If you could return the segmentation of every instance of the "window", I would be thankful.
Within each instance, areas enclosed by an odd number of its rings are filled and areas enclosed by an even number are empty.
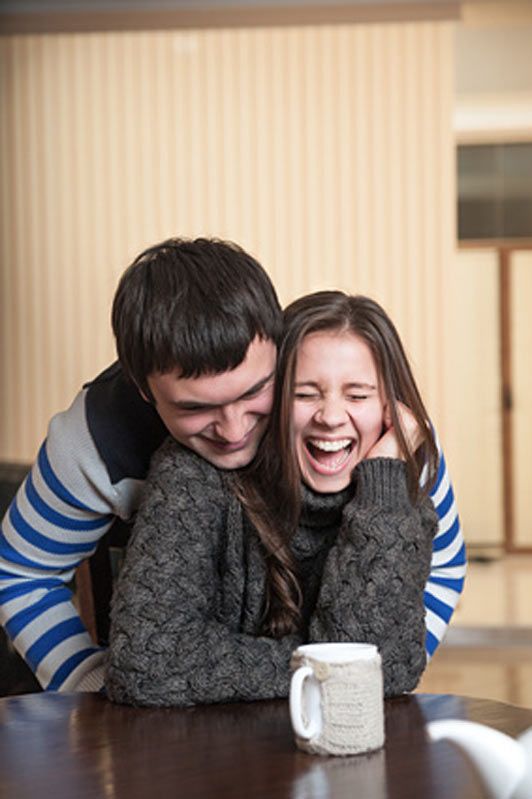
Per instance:
[[[458,240],[509,239],[532,238],[532,143],[509,143],[504,144],[458,145]]]

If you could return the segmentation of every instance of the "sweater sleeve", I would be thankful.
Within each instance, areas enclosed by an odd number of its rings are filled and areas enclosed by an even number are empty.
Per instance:
[[[47,438],[30,473],[15,497],[3,520],[0,538],[0,619],[15,646],[46,690],[101,690],[103,686],[103,650],[94,644],[84,627],[72,599],[69,585],[79,563],[94,554],[99,541],[117,518],[129,520],[136,510],[152,453],[168,433],[154,409],[142,399],[137,389],[123,374],[116,362],[79,392],[70,408],[54,416],[49,425]]]
[[[467,568],[465,543],[453,490],[444,455],[438,441],[439,463],[437,478],[430,494],[438,516],[438,530],[434,541],[430,574],[424,589],[425,617],[427,631],[426,642],[427,659],[430,658],[446,633],[447,628],[462,591]]]
[[[68,585],[73,577],[76,566],[95,551],[99,540],[109,528],[116,514],[121,513],[125,503],[111,482],[87,428],[85,413],[85,391],[81,391],[69,409],[55,416],[50,423],[47,437],[31,470],[5,514],[0,532],[0,620],[15,647],[28,664],[45,690],[100,690],[103,684],[103,651],[96,646],[83,626],[72,599]]]
[[[425,643],[426,632],[423,590],[429,575],[434,536],[437,529],[437,515],[430,499],[417,507],[412,506],[408,493],[405,463],[394,459],[378,458],[361,462],[355,470],[356,484],[355,496],[344,508],[342,527],[335,543],[328,554],[319,595],[310,626],[310,640],[371,642],[378,646],[383,662],[385,696],[394,696],[413,689],[417,684],[426,664]]]
[[[239,503],[224,483],[221,473],[192,453],[181,451],[176,442],[168,442],[153,459],[144,500],[140,508],[113,598],[109,649],[106,664],[105,683],[108,696],[115,702],[143,706],[181,706],[237,700],[253,700],[287,696],[290,653],[301,641],[294,635],[278,640],[242,632],[243,607],[241,597],[253,593],[262,603],[265,575],[255,573],[248,562],[249,552],[242,548],[242,512]]]

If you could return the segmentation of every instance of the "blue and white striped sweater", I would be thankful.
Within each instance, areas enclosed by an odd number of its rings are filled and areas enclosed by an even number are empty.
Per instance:
[[[426,620],[427,634],[426,643],[427,657],[431,657],[437,646],[442,639],[463,587],[466,570],[466,556],[465,545],[457,511],[456,504],[443,453],[439,447],[440,457],[437,480],[431,494],[439,519],[438,532],[434,540],[431,570],[424,592],[424,602],[426,610]]]
[[[114,365],[80,392],[69,409],[52,418],[47,438],[29,475],[19,490],[3,520],[0,538],[0,620],[14,644],[46,690],[99,690],[103,684],[103,650],[95,645],[82,624],[67,587],[78,564],[91,555],[115,518],[129,519],[135,512],[151,455],[167,433],[155,412],[124,379],[118,367]],[[452,490],[444,459],[441,453],[438,480],[431,494],[440,518],[439,530],[435,539],[431,573],[424,593],[427,627],[426,656],[431,656],[443,636],[462,589],[465,573],[465,548]]]

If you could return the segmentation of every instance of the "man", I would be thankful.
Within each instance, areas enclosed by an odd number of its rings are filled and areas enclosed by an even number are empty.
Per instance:
[[[234,244],[208,239],[187,240],[171,239],[141,253],[123,275],[114,298],[112,320],[119,360],[80,392],[69,409],[53,418],[35,464],[4,517],[0,542],[0,621],[45,690],[100,690],[104,650],[95,646],[82,624],[67,587],[78,564],[94,552],[99,541],[116,519],[130,520],[137,507],[151,455],[168,433],[219,469],[236,469],[248,465],[256,454],[272,404],[276,346],[281,334],[281,311],[273,286],[260,264]],[[435,544],[435,590],[426,593],[428,626],[427,649],[429,656],[442,636],[462,586],[464,553],[454,501],[442,456],[439,480],[433,492],[442,523]]]

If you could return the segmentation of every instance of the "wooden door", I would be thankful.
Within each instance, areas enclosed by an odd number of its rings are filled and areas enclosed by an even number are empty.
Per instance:
[[[506,407],[505,412],[508,416],[506,434],[510,440],[509,453],[511,460],[505,464],[507,471],[506,480],[507,526],[506,541],[508,551],[532,550],[532,318],[532,250],[510,251],[500,267],[509,271],[502,285],[508,293],[507,343],[510,349],[508,375],[510,384],[506,391]]]
[[[445,428],[442,442],[458,503],[460,517],[468,546],[488,550],[503,550],[504,544],[500,386],[500,335],[498,311],[498,254],[495,248],[461,248],[450,266],[448,274],[450,303],[446,309],[446,341],[448,370],[445,381]]]

